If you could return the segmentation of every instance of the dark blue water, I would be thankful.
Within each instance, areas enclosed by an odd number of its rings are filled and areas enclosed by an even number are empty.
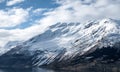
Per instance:
[[[0,67],[0,72],[120,72],[120,71],[117,67],[117,70],[116,68],[112,69],[113,68],[103,69],[105,68],[101,69],[99,68],[95,68],[83,69],[78,71],[74,71],[64,70],[66,71],[62,70],[54,70],[42,68],[36,68],[22,69],[15,69],[7,68],[1,69]]]
[[[41,68],[35,68],[23,69],[19,69],[7,68],[1,69],[0,67],[0,72],[73,72],[71,71],[65,71],[61,70],[63,71],[59,70],[53,70]]]

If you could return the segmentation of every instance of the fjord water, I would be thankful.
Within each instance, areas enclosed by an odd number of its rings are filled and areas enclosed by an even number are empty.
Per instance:
[[[22,69],[9,68],[0,68],[0,72],[72,72],[74,71],[69,71],[57,70],[53,70],[42,68],[34,68]]]
[[[108,66],[108,69],[104,68],[103,69],[99,68],[95,68],[97,67],[93,68],[89,68],[76,71],[77,70],[71,70],[73,71],[67,70],[54,70],[43,68],[32,68],[20,69],[16,68],[18,69],[14,68],[0,68],[0,72],[120,72],[120,69],[118,68],[109,68]]]

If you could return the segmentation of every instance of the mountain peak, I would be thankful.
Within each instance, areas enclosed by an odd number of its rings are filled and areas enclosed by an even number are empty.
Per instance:
[[[104,19],[100,21],[100,25],[105,26],[106,27],[106,31],[113,30],[113,29],[117,29],[117,25],[116,22],[115,22],[111,19]]]

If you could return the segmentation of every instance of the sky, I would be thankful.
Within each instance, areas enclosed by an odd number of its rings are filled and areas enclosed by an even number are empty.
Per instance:
[[[58,22],[68,22],[66,23],[73,22],[81,22],[79,23],[85,22],[91,20],[103,19],[104,18],[120,19],[120,13],[119,15],[120,9],[120,0],[0,0],[0,46],[3,47],[7,42],[12,41],[24,41],[45,31],[49,26]]]

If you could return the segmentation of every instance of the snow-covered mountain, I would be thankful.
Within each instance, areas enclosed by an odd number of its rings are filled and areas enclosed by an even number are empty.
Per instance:
[[[23,41],[10,41],[3,47],[6,48],[10,48],[10,49],[15,47],[23,43],[21,42]]]
[[[102,19],[104,20],[93,21],[85,24],[75,23],[59,23],[49,26],[49,27],[45,32],[34,37],[20,44],[13,48],[9,51],[4,54],[0,57],[0,64],[4,66],[5,65],[7,64],[9,66],[29,66],[27,65],[36,66],[51,66],[56,65],[54,66],[69,65],[79,63],[82,61],[80,60],[86,60],[84,61],[91,59],[99,58],[103,60],[105,58],[112,54],[108,52],[111,50],[115,50],[115,52],[111,57],[119,54],[120,42],[120,22],[119,20],[107,19]],[[120,56],[116,57],[119,58],[119,57]],[[97,57],[95,56],[98,55]],[[10,65],[9,63],[10,61]],[[114,58],[113,59],[114,61]]]

